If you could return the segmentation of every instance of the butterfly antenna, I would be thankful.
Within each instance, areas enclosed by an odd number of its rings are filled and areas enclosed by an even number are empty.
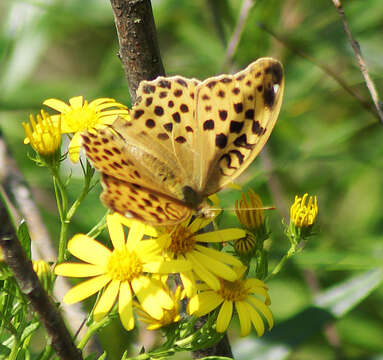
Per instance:
[[[242,211],[246,211],[263,210],[274,210],[277,208],[273,206],[267,206],[265,207],[251,207],[243,208],[239,209]],[[234,211],[237,209],[233,207],[226,207],[224,208],[209,208],[209,210],[214,211]]]

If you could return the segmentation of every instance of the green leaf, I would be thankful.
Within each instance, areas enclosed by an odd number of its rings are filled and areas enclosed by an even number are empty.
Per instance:
[[[105,351],[99,358],[97,358],[97,354],[95,353],[90,354],[87,356],[86,356],[84,360],[92,360],[99,359],[97,360],[104,359],[106,355]]]
[[[357,305],[382,283],[383,279],[383,270],[379,269],[369,271],[345,281],[344,282],[325,291],[316,297],[315,303],[318,307],[323,308],[330,312],[334,317],[339,318],[343,316]]]
[[[12,350],[8,348],[8,347],[1,344],[0,345],[0,360],[4,359],[8,359],[8,355],[9,355],[11,351]]]
[[[21,336],[21,342],[25,341],[25,339],[26,339],[31,335],[39,328],[40,324],[39,322],[34,322],[26,327],[23,332]]]
[[[31,259],[31,239],[29,233],[28,227],[24,219],[22,221],[17,231],[17,235],[25,252],[28,259]]]

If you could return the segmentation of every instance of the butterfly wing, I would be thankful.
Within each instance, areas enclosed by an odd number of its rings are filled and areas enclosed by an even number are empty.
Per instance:
[[[283,67],[278,61],[271,58],[262,58],[250,64],[246,69],[233,75],[222,75],[205,80],[197,87],[196,110],[197,127],[196,150],[203,155],[203,162],[196,158],[194,178],[198,183],[197,189],[205,196],[214,193],[239,176],[250,164],[262,149],[269,137],[278,117],[282,102],[284,87]]]
[[[172,198],[139,185],[126,182],[103,173],[102,178],[102,182],[104,190],[101,196],[102,201],[107,207],[124,215],[128,214],[139,220],[149,224],[165,226],[169,225],[173,225],[187,218],[191,213],[191,209],[187,207],[181,202],[176,201]]]
[[[191,203],[199,203],[193,199],[193,191],[188,188],[188,180],[191,176],[194,156],[195,140],[194,132],[195,128],[195,88],[199,81],[192,79],[186,79],[178,76],[169,78],[160,77],[153,81],[142,81],[137,92],[138,100],[131,112],[131,120],[127,121],[120,117],[110,126],[96,132],[83,133],[83,144],[87,155],[94,165],[103,175],[103,193],[101,198],[107,206],[123,214],[129,212],[135,217],[149,223],[168,224],[180,222],[190,214]],[[192,201],[186,201],[184,196],[191,193]],[[158,200],[152,200],[152,195]]]

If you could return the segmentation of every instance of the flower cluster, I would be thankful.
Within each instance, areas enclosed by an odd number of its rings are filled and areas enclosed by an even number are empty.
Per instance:
[[[234,304],[240,319],[242,336],[246,335],[250,332],[252,323],[259,336],[263,334],[265,328],[263,318],[267,320],[269,327],[273,325],[272,315],[268,307],[270,301],[265,284],[259,279],[243,279],[245,268],[238,259],[229,254],[202,245],[208,243],[219,243],[237,239],[246,235],[244,230],[234,228],[201,233],[200,230],[206,227],[213,220],[197,218],[185,221],[177,226],[161,231],[115,213],[107,216],[107,225],[114,249],[111,250],[95,240],[83,234],[75,235],[69,242],[68,251],[83,262],[62,263],[56,266],[55,273],[63,276],[91,278],[73,287],[64,297],[64,302],[71,304],[82,300],[102,290],[93,313],[95,321],[101,320],[111,309],[116,301],[121,322],[128,331],[134,327],[133,313],[137,312],[143,322],[148,323],[148,329],[155,329],[180,320],[180,300],[187,296],[190,300],[187,313],[200,316],[220,307],[216,328],[218,332],[225,332],[233,315]],[[178,285],[173,292],[167,282],[168,274],[179,273],[183,290]],[[130,227],[125,239],[124,227]],[[244,316],[248,312],[250,317]]]
[[[104,127],[113,123],[116,118],[120,116],[129,119],[129,111],[126,106],[110,98],[100,98],[92,101],[89,103],[80,96],[69,99],[69,105],[60,100],[51,98],[44,101],[43,104],[58,112],[58,114],[50,115],[43,110],[35,117],[30,114],[30,123],[23,123],[26,136],[24,143],[30,143],[33,148],[40,156],[45,157],[56,153],[60,146],[62,134],[71,134],[71,140],[68,149],[69,156],[72,162],[78,162],[81,148],[81,132],[86,131],[93,131]]]

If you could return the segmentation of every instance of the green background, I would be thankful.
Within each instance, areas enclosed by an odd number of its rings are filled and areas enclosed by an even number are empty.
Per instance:
[[[152,2],[163,62],[168,75],[176,74],[202,79],[224,72],[235,72],[261,56],[274,56],[284,64],[286,80],[284,101],[279,119],[267,146],[267,154],[262,154],[237,182],[246,188],[251,187],[260,195],[266,205],[274,205],[277,210],[268,213],[272,235],[269,244],[271,269],[288,248],[288,242],[283,233],[282,218],[288,219],[289,208],[296,194],[302,195],[306,192],[318,196],[319,210],[315,236],[310,239],[304,251],[289,262],[278,276],[268,283],[277,327],[269,335],[257,341],[254,333],[243,340],[238,337],[238,324],[232,321],[230,336],[235,354],[242,359],[266,358],[268,353],[272,359],[378,359],[383,357],[383,322],[381,278],[380,268],[383,256],[383,203],[382,199],[383,155],[383,128],[379,120],[337,82],[331,72],[367,101],[371,100],[361,73],[332,1],[265,0],[257,2],[250,12],[231,66],[224,66],[227,47],[239,15],[241,0],[158,0]],[[57,239],[58,223],[52,186],[47,170],[34,166],[27,156],[30,149],[23,144],[22,121],[26,121],[30,113],[38,112],[44,99],[54,97],[66,101],[71,97],[81,95],[90,100],[100,97],[110,97],[129,105],[129,92],[117,54],[118,45],[110,3],[105,0],[30,1],[2,0],[0,4],[0,126],[19,167],[32,190],[53,240]],[[343,4],[352,33],[359,43],[365,60],[378,92],[382,92],[383,56],[383,2],[379,0],[347,0]],[[134,343],[117,322],[99,335],[101,342],[114,358],[131,343],[131,354],[138,352],[143,339],[150,340],[152,335],[135,332]],[[87,232],[106,211],[98,201],[99,186],[81,206],[73,221],[70,233]],[[65,161],[62,172],[72,174],[71,191],[74,199],[81,183],[79,168]],[[238,191],[227,191],[219,194],[224,207],[231,207],[240,195]],[[333,289],[336,298],[320,308],[312,306],[327,289]],[[233,215],[228,213],[224,226],[236,224]],[[324,328],[327,319],[334,319],[332,328]],[[263,29],[261,23],[273,31],[279,40]],[[176,356],[183,359],[191,358],[187,353]],[[346,305],[337,313],[339,303]]]

